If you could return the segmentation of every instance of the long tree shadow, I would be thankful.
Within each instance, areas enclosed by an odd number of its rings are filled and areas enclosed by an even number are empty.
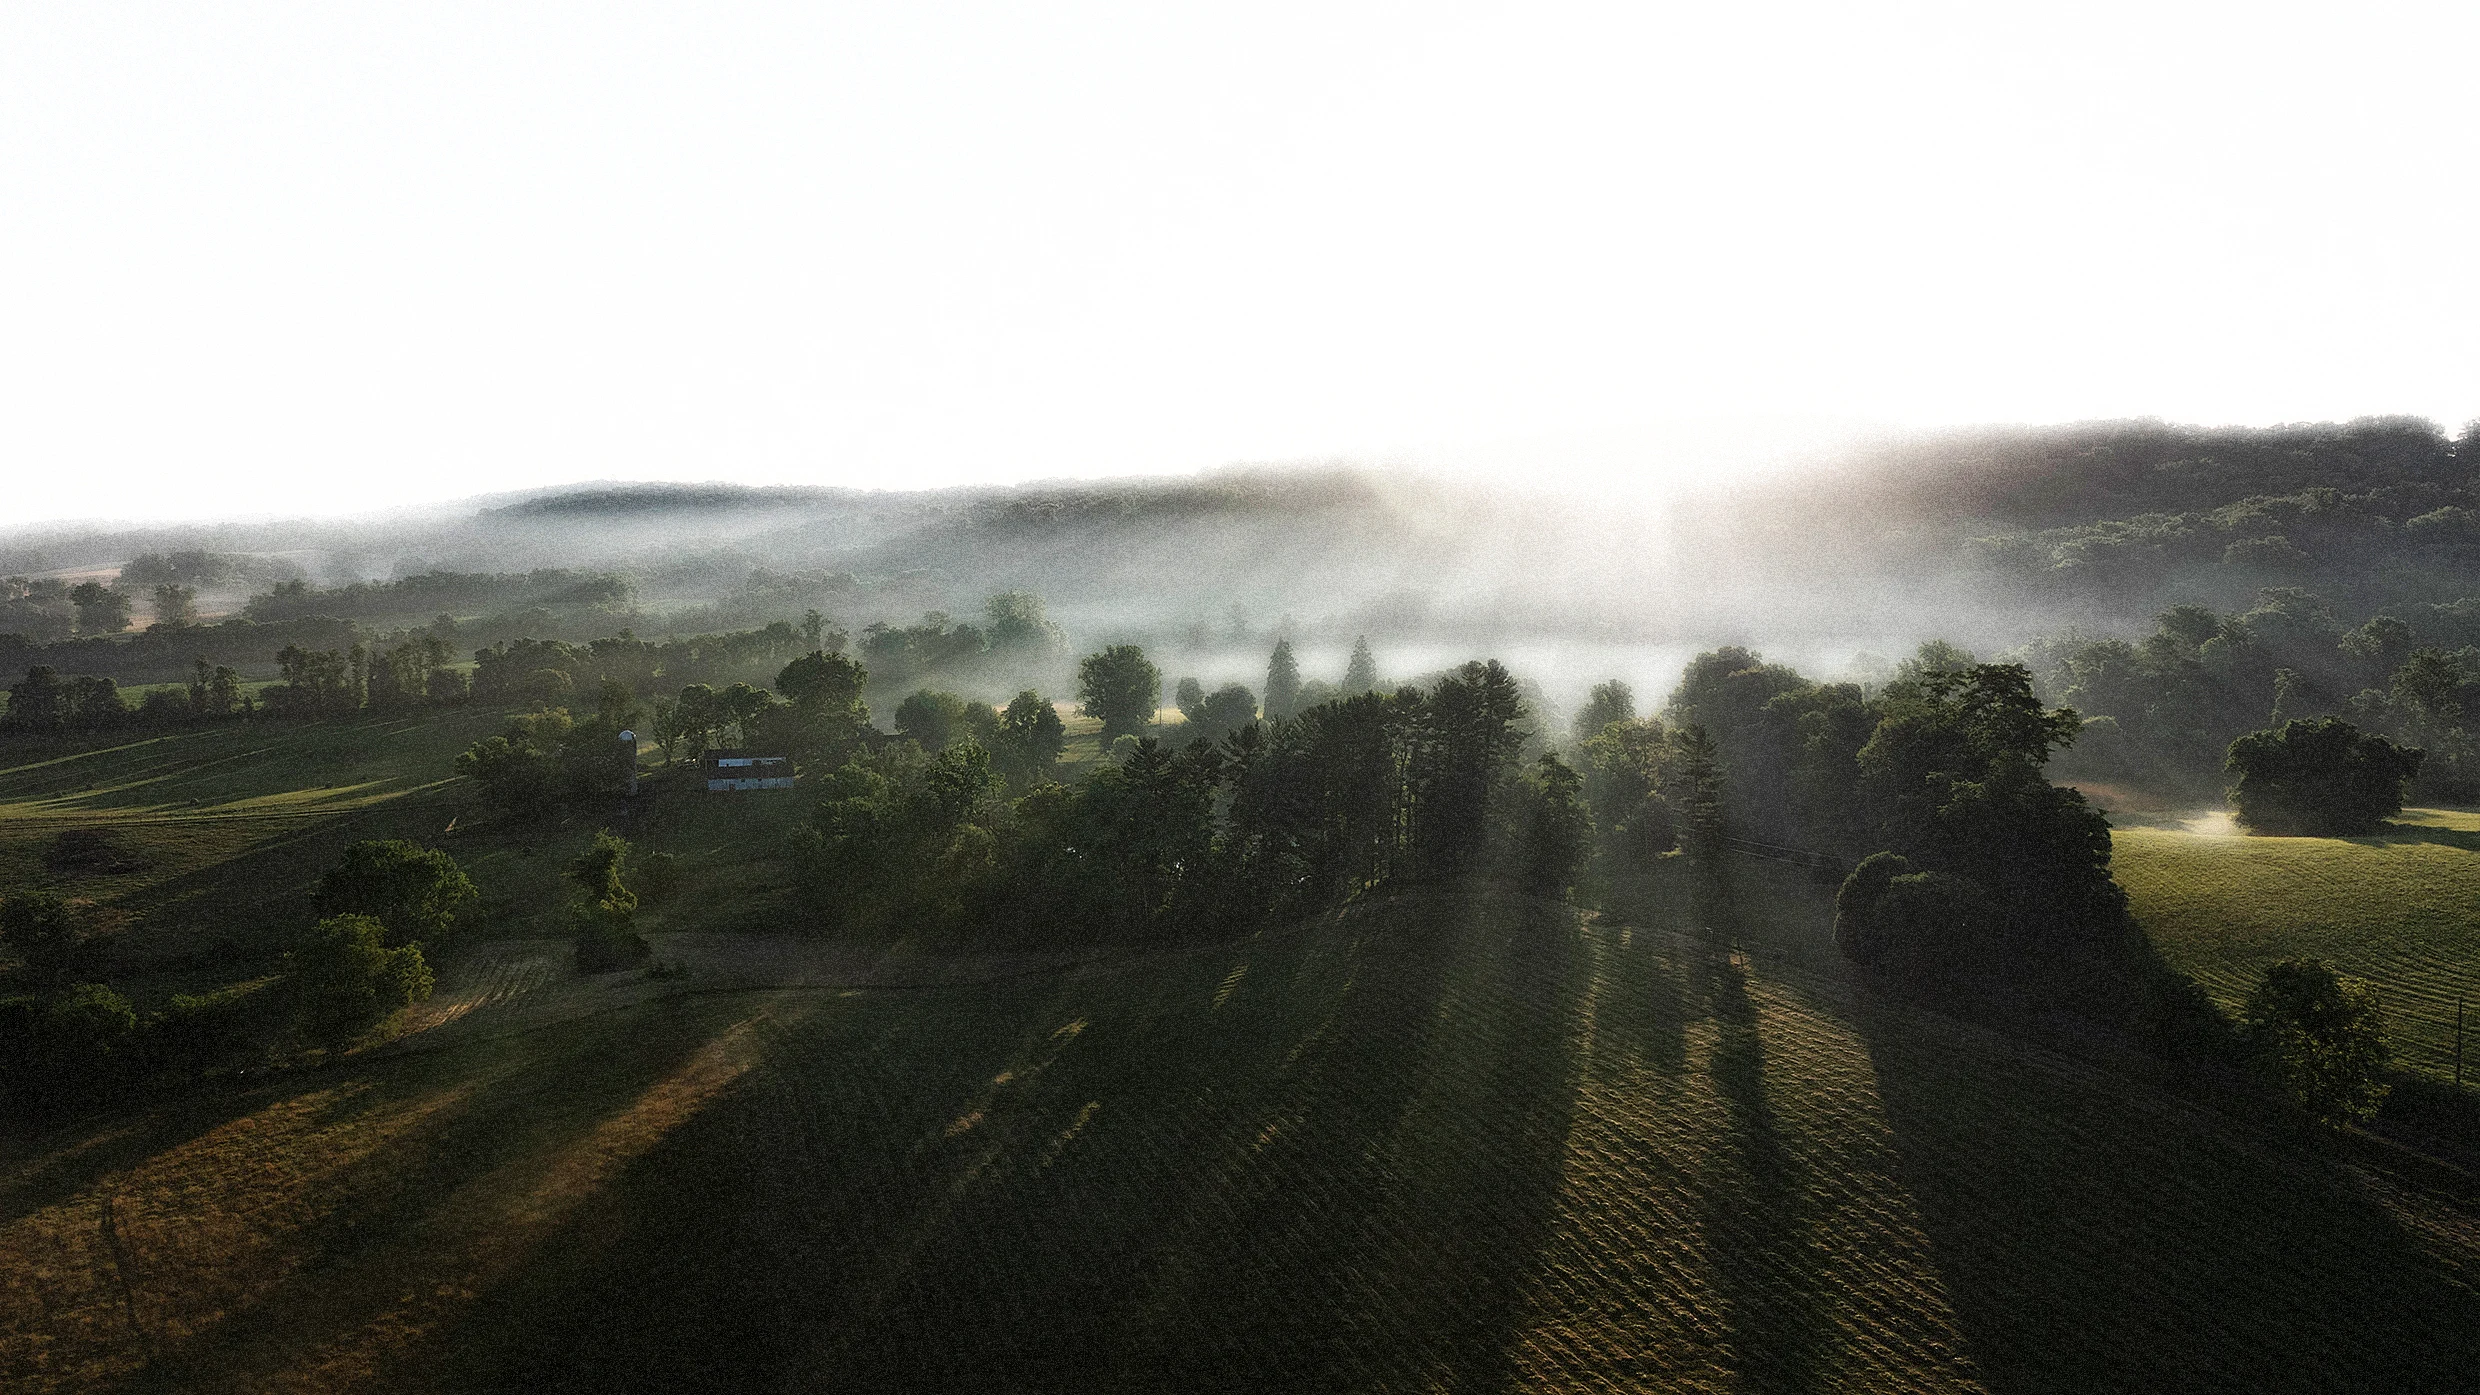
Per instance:
[[[2480,830],[2462,829],[2423,824],[2387,823],[2374,833],[2347,839],[2351,843],[2383,847],[2404,844],[2433,844],[2465,851],[2480,851]]]
[[[439,1346],[451,1386],[476,1389],[1332,1389],[1413,1384],[1508,1388],[1505,1327],[1553,1222],[1575,1080],[1576,930],[1571,916],[1524,902],[1440,896],[1373,908],[1319,934],[1202,957],[1175,979],[967,989],[856,1001],[785,1037],[760,1068],[624,1173],[593,1218],[580,1221]]]
[[[1713,1249],[1717,1283],[1744,1376],[1760,1391],[1814,1390],[1830,1346],[1829,1321],[1817,1308],[1816,1267],[1801,1251],[1810,1222],[1801,1165],[1786,1144],[1767,1092],[1766,1057],[1756,1006],[1748,994],[1745,971],[1735,959],[1697,959],[1695,976],[1719,1028],[1708,1068],[1728,1113],[1732,1185],[1711,1190],[1706,1199],[1706,1231],[1718,1240]]]
[[[277,1243],[297,1257],[260,1280],[235,1275],[221,1309],[180,1317],[196,1296],[168,1290],[142,1305],[174,1314],[133,1387],[164,1390],[261,1389],[281,1370],[299,1371],[341,1351],[371,1374],[402,1375],[390,1360],[388,1331],[420,1324],[422,1307],[476,1280],[494,1245],[522,1244],[527,1211],[569,1204],[558,1187],[563,1167],[713,1045],[720,1025],[746,1010],[745,1003],[672,1001],[632,1016],[591,1019],[531,1034],[510,1053],[470,1049],[368,1062],[302,1082],[326,1102],[302,1121],[311,1129],[378,1128],[388,1143],[317,1184],[327,1197],[296,1220],[281,1222]],[[218,1223],[204,1195],[184,1207],[184,1223]],[[142,1264],[138,1282],[149,1291],[177,1282],[178,1271],[151,1272]],[[519,1222],[497,1237],[477,1237],[476,1226],[495,1217]],[[391,1133],[388,1120],[407,1115],[423,1122]]]
[[[1916,1200],[1972,1358],[1996,1392],[2200,1389],[2287,1391],[2463,1389],[2480,1367],[2480,1301],[2436,1259],[2416,1246],[2362,1176],[2328,1157],[2155,1093],[2125,1076],[2050,1063],[2009,1038],[1864,990],[1858,1010],[1905,1184]]]

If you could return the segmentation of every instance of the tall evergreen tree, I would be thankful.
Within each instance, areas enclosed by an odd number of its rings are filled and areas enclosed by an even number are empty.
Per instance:
[[[1411,782],[1415,804],[1414,853],[1423,876],[1446,877],[1477,870],[1490,843],[1492,821],[1521,743],[1515,725],[1523,710],[1513,677],[1496,661],[1468,663],[1436,685],[1427,699],[1412,761]]]
[[[1356,696],[1374,690],[1379,682],[1374,657],[1364,635],[1356,638],[1341,688],[1346,696]]]
[[[1711,868],[1719,857],[1724,829],[1722,764],[1719,749],[1702,725],[1690,724],[1673,733],[1678,752],[1680,803],[1684,818],[1687,852]]]
[[[1297,714],[1301,682],[1299,669],[1289,640],[1280,638],[1271,656],[1266,680],[1263,710],[1267,719],[1277,721],[1287,719]]]

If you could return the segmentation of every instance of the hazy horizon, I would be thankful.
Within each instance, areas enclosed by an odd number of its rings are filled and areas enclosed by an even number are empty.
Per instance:
[[[0,15],[0,254],[20,270],[0,303],[1,522],[340,514],[581,480],[711,480],[888,488],[1187,473],[1240,461],[1350,460],[1593,490],[1715,476],[1876,431],[2137,418],[2253,425],[2411,412],[2453,429],[2480,409],[2480,350],[2464,332],[2480,281],[2461,245],[2480,137],[2458,94],[2476,18],[2461,9],[2100,8],[2065,16],[1943,8],[1539,12],[1370,5],[1212,16],[1136,9],[863,11],[756,5],[686,17],[565,5],[340,11],[278,5],[110,10],[26,5]]]

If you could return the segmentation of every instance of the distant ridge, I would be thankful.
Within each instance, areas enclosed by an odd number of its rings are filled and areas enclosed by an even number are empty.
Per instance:
[[[865,497],[865,491],[837,488],[794,486],[747,486],[713,483],[627,485],[562,491],[480,511],[480,517],[537,517],[604,516],[696,511],[704,512],[852,502]]]
[[[719,482],[616,484],[562,488],[477,511],[477,517],[506,519],[605,518],[658,514],[709,513],[796,507],[928,504],[938,508],[962,504],[992,516],[1037,509],[1048,515],[1130,517],[1273,508],[1328,507],[1369,504],[1378,498],[1370,480],[1357,471],[1331,468],[1302,470],[1234,469],[1200,475],[1030,482],[1009,486],[979,486],[911,491],[809,486],[745,486]]]

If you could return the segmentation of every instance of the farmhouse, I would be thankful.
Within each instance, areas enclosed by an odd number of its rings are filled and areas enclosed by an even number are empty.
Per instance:
[[[793,789],[795,784],[793,763],[788,756],[731,749],[709,749],[700,758],[708,792],[728,792],[770,789]]]

